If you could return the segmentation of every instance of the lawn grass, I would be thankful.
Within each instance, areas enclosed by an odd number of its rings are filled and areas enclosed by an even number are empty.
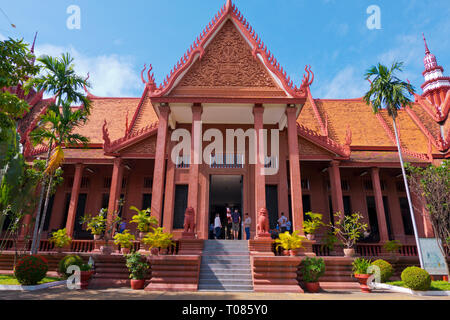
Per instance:
[[[430,291],[450,291],[450,283],[445,281],[432,281]],[[397,281],[393,282],[388,282],[385,284],[396,286],[407,288],[403,281]]]
[[[20,283],[15,279],[13,275],[0,275],[0,285],[20,285]],[[61,280],[59,278],[49,277],[45,277],[42,281],[37,284],[43,284],[57,281]]]

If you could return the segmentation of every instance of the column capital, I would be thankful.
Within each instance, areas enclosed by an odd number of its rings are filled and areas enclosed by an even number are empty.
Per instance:
[[[194,103],[191,108],[192,112],[193,115],[196,116],[201,116],[203,113],[203,107],[201,103]]]
[[[170,106],[169,103],[161,103],[159,107],[160,115],[166,119],[167,119],[171,112]]]
[[[263,114],[265,110],[265,109],[262,104],[255,104],[253,108],[253,113],[254,115],[259,114]]]
[[[332,160],[330,163],[330,167],[339,167],[340,163],[340,161],[336,160]]]
[[[375,173],[379,174],[380,170],[380,168],[378,167],[372,167],[371,170],[374,174]]]
[[[289,104],[288,103],[286,110],[286,114],[288,115],[292,115],[292,114],[296,115],[297,111],[297,109],[295,105]]]

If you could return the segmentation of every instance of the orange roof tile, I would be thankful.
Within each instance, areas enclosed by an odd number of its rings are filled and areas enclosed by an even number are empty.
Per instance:
[[[74,131],[75,133],[79,133],[89,138],[90,143],[103,143],[102,132],[102,127],[106,119],[107,125],[111,141],[116,140],[123,137],[125,135],[127,114],[129,123],[130,123],[140,100],[139,98],[96,98],[92,100],[91,114],[86,124]]]

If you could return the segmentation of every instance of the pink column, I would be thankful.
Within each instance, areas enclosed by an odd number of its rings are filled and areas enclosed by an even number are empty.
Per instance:
[[[344,214],[344,209],[342,189],[341,179],[340,175],[339,162],[337,161],[332,161],[329,168],[330,184],[332,199],[333,213],[340,212],[342,217]]]
[[[165,192],[164,213],[163,226],[166,232],[172,233],[173,229],[174,200],[175,182],[175,163],[169,160],[167,166],[166,183]],[[175,144],[175,142],[169,142],[169,155],[171,151]]]
[[[266,208],[265,185],[265,177],[263,172],[264,164],[260,162],[262,156],[264,155],[264,146],[259,145],[259,133],[262,133],[263,125],[263,121],[264,107],[259,104],[253,108],[254,120],[254,126],[256,134],[255,149],[256,154],[255,175],[255,205],[256,217],[258,212],[262,208]]]
[[[109,200],[108,207],[107,222],[109,226],[114,219],[114,215],[118,210],[119,206],[119,202],[122,188],[123,172],[122,158],[115,158],[114,161],[113,171],[112,176],[111,183]],[[110,235],[113,236],[113,234]]]
[[[300,163],[297,128],[296,113],[296,108],[292,107],[288,107],[286,111],[287,115],[288,133],[288,147],[290,171],[291,202],[293,231],[298,231],[304,236],[303,227],[303,210],[302,197],[301,178]]]
[[[66,231],[69,236],[73,237],[74,227],[76,215],[77,208],[81,182],[83,174],[83,164],[75,164],[75,173],[74,180],[72,188],[71,197],[66,225]]]
[[[159,123],[157,137],[156,152],[154,172],[153,180],[152,199],[151,211],[153,216],[158,219],[159,222],[161,222],[162,207],[163,199],[164,186],[165,168],[165,161],[166,149],[168,138],[168,120],[170,113],[170,109],[169,105],[161,105],[159,109],[160,110]]]
[[[384,243],[389,240],[389,236],[388,231],[384,208],[383,197],[381,188],[379,172],[379,168],[372,168],[371,173],[374,195],[375,199],[379,231],[380,239],[380,243]]]
[[[188,201],[188,207],[194,208],[196,216],[198,213],[198,202],[199,180],[199,163],[202,159],[198,159],[201,150],[195,150],[195,148],[202,148],[201,142],[201,118],[203,110],[201,104],[194,104],[192,107],[192,115],[191,146],[190,176],[189,182]],[[195,132],[196,133],[200,134],[200,136],[196,136]],[[195,142],[195,139],[200,140]]]

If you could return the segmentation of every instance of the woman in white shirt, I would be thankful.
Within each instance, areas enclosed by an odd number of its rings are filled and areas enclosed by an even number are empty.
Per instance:
[[[216,216],[214,224],[215,232],[215,239],[220,239],[221,233],[222,224],[221,223],[220,214],[217,213]]]

